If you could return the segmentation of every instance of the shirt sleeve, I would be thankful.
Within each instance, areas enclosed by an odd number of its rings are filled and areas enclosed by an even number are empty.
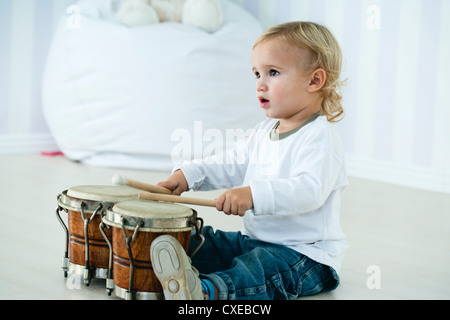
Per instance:
[[[246,139],[242,139],[237,142],[234,148],[222,154],[202,159],[198,159],[191,162],[186,162],[181,165],[174,168],[174,172],[179,169],[182,170],[188,183],[189,189],[196,191],[205,191],[223,188],[232,188],[243,183],[248,163],[248,156],[247,143]]]

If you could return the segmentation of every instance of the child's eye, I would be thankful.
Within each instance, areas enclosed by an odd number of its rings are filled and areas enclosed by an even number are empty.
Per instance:
[[[270,76],[274,77],[280,74],[277,70],[271,69],[269,73],[270,73]]]
[[[259,72],[254,72],[256,78],[259,79],[261,77]]]

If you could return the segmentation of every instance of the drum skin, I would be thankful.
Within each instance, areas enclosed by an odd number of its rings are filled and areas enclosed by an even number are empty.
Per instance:
[[[133,290],[144,292],[162,292],[162,288],[153,270],[151,262],[150,253],[151,243],[158,237],[165,234],[171,235],[177,239],[187,252],[189,246],[191,231],[184,231],[182,232],[167,232],[163,233],[147,232],[139,232],[138,236],[131,243],[131,249],[134,263],[133,286]],[[112,227],[113,266],[114,280],[115,285],[125,289],[129,289],[130,269],[130,262],[122,229],[117,227]],[[134,230],[126,230],[127,237],[132,237]]]
[[[89,223],[88,228],[89,254],[89,266],[92,268],[102,268],[107,269],[109,264],[109,248],[106,241],[100,231],[99,227],[98,227],[101,221],[101,215],[96,215],[93,220]],[[85,265],[85,248],[84,223],[80,212],[76,211],[68,210],[69,247],[69,257],[71,263],[79,265]],[[109,239],[111,239],[112,233],[111,229],[105,229],[105,232]],[[85,217],[89,219],[92,215],[85,212]]]

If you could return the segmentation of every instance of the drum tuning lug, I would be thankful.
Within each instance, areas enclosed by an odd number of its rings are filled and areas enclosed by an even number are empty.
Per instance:
[[[70,262],[68,257],[63,257],[62,260],[62,268],[64,272],[64,276],[66,279],[68,274],[69,264]]]
[[[90,282],[90,270],[87,268],[86,267],[83,271],[83,280],[86,286],[89,286]]]
[[[62,268],[66,271],[68,270],[69,266],[69,258],[67,257],[63,257],[62,260]]]
[[[107,278],[106,281],[106,291],[108,294],[108,296],[111,296],[112,292],[114,288],[114,280],[110,278]]]
[[[64,271],[64,277],[67,278],[70,261],[69,260],[68,254],[69,248],[68,250],[69,244],[69,232],[67,227],[59,214],[62,209],[59,205],[56,209],[56,215],[58,220],[63,228],[65,232],[65,249],[64,256],[62,259],[62,268]]]

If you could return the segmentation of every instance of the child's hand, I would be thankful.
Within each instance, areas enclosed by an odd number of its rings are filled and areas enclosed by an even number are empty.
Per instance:
[[[184,192],[188,190],[188,184],[186,179],[182,171],[178,170],[170,177],[165,181],[157,184],[159,186],[172,190],[172,195],[180,195]]]
[[[216,201],[216,207],[218,211],[222,211],[228,215],[237,215],[243,217],[246,211],[253,208],[253,202],[252,195],[250,187],[245,187],[243,188],[233,189],[226,192],[219,197]]]

